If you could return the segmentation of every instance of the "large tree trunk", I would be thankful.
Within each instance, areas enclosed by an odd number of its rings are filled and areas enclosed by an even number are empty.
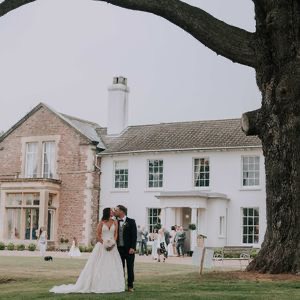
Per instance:
[[[258,134],[262,142],[265,159],[266,181],[266,187],[267,229],[261,251],[256,259],[252,261],[246,270],[253,271],[276,273],[295,272],[300,272],[300,69],[299,44],[300,12],[299,2],[286,0],[280,1],[265,1],[269,3],[262,5],[262,1],[257,0],[260,4],[256,6],[257,35],[260,46],[258,54],[257,82],[262,94],[262,109],[248,114],[248,122],[244,122],[249,128],[248,134]]]

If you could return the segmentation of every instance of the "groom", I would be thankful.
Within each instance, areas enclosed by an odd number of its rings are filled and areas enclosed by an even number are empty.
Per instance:
[[[127,217],[127,208],[122,205],[118,205],[115,210],[115,215],[118,221],[119,229],[117,242],[118,250],[120,254],[124,270],[125,270],[125,262],[126,260],[128,279],[128,291],[133,293],[134,271],[134,263],[136,246],[137,236],[137,229],[136,225],[135,220]]]

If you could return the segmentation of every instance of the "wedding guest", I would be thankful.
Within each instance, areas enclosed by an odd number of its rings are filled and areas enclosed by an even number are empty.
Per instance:
[[[80,250],[78,246],[78,242],[76,237],[74,237],[72,243],[72,245],[68,254],[71,257],[77,257],[81,256],[81,254]]]
[[[152,258],[155,260],[157,260],[158,256],[157,254],[158,242],[158,237],[157,230],[156,228],[152,234],[151,233],[152,246],[152,250],[151,255],[152,253]]]
[[[175,244],[175,240],[176,230],[175,226],[172,226],[171,229],[169,237],[170,235],[170,243],[169,243],[167,248],[168,250],[168,256],[174,256],[175,254],[176,249]]]
[[[168,246],[170,242],[170,234],[168,230],[164,228],[163,228],[165,239],[166,245]]]
[[[142,254],[142,230],[140,225],[138,225],[137,228],[137,247],[140,257]]]
[[[142,230],[142,238],[141,249],[142,255],[146,254],[148,257],[147,241],[148,243],[148,232],[143,225]]]
[[[46,252],[47,246],[47,233],[44,228],[45,227],[40,227],[40,229],[38,235],[38,245],[40,252],[41,256],[44,257]]]
[[[184,243],[186,236],[182,226],[180,226],[178,231],[176,233],[175,238],[177,254],[178,258],[180,255],[184,256]]]
[[[165,234],[163,229],[161,229],[158,231],[157,240],[157,246],[158,262],[160,262],[160,255],[163,255],[163,262],[165,262],[165,260],[167,257],[167,245],[165,239]]]

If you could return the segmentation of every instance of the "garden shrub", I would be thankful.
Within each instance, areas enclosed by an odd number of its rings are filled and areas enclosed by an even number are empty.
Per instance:
[[[18,244],[16,247],[16,248],[18,251],[22,251],[25,250],[25,245],[23,244]]]
[[[36,244],[32,243],[28,245],[28,250],[31,251],[35,251],[36,249]]]
[[[2,242],[0,242],[0,250],[5,250],[5,244]]]
[[[10,250],[11,251],[15,249],[15,245],[13,243],[9,243],[7,246],[7,250]]]

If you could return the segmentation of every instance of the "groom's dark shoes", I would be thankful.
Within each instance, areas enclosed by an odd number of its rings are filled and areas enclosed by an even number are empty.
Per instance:
[[[134,289],[132,288],[128,288],[128,292],[134,292]]]

